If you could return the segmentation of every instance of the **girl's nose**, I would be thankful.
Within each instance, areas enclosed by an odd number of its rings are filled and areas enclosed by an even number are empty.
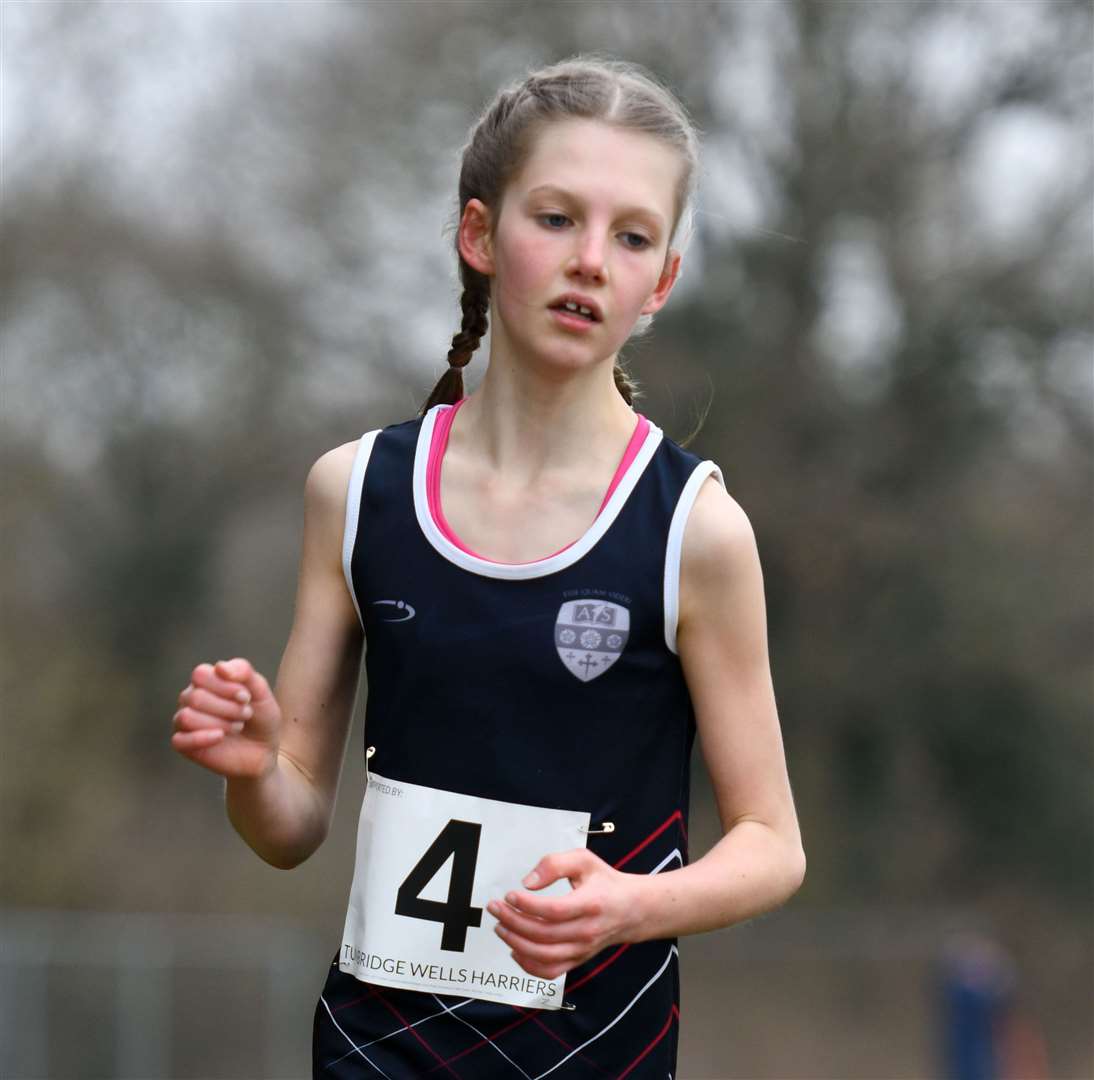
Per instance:
[[[583,276],[602,280],[606,274],[606,264],[607,238],[594,230],[586,230],[580,234],[573,260],[574,266]]]

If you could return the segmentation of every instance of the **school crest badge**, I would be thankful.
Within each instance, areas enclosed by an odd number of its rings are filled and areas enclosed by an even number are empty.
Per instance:
[[[555,624],[555,642],[559,657],[570,672],[585,683],[606,672],[621,655],[629,635],[629,610],[621,605],[591,597],[567,601],[561,605]]]

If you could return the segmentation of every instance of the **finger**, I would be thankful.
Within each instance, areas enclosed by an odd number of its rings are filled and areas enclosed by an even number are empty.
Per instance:
[[[218,661],[215,667],[215,673],[221,677],[242,685],[249,693],[253,702],[257,705],[266,701],[272,697],[272,692],[266,679],[244,658],[239,657],[226,661]]]
[[[586,951],[583,945],[570,942],[561,944],[549,945],[523,941],[510,934],[500,933],[500,937],[509,944],[512,950],[520,955],[525,962],[529,961],[546,966],[559,965],[572,965],[583,957]]]
[[[172,747],[177,751],[185,755],[218,743],[226,736],[223,728],[205,728],[198,731],[188,732],[176,731],[171,738]]]
[[[195,686],[192,682],[178,694],[177,703],[181,706],[191,705],[198,708],[206,708],[210,702],[214,700],[234,706],[242,706],[250,701],[250,693],[236,684],[228,683],[224,684],[221,692],[200,686]]]
[[[176,732],[195,732],[203,730],[215,730],[225,733],[237,734],[243,730],[246,721],[240,720],[229,720],[198,711],[188,707],[184,707],[176,712],[173,717],[173,725]]]
[[[246,686],[240,685],[239,681],[218,674],[218,668],[222,661],[218,661],[216,666],[206,663],[200,664],[194,668],[191,677],[191,685],[195,688],[200,687],[224,697],[242,702],[250,701],[250,691]]]
[[[587,919],[580,917],[568,919],[560,922],[532,918],[507,905],[499,905],[497,915],[497,927],[506,932],[499,935],[505,938],[505,934],[516,935],[527,941],[545,944],[591,940],[592,927]],[[493,906],[489,909],[493,912]]]
[[[527,888],[541,889],[555,881],[565,878],[570,879],[578,878],[594,869],[599,857],[585,848],[576,848],[567,851],[550,853],[542,858],[523,880],[522,884]]]
[[[580,963],[582,958],[579,958],[576,962],[572,961],[555,965],[544,965],[514,949],[510,951],[510,955],[519,966],[528,973],[538,978],[549,979],[559,978]]]
[[[592,914],[592,910],[585,905],[584,899],[576,890],[564,896],[544,896],[521,891],[511,891],[505,895],[507,904],[532,917],[557,923]]]
[[[195,711],[231,720],[247,720],[253,715],[253,709],[251,705],[242,703],[233,699],[229,700],[202,688],[197,688],[188,697],[186,705]]]

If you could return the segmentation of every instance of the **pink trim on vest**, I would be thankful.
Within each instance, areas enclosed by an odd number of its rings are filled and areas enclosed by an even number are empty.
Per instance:
[[[445,517],[441,505],[440,490],[441,465],[455,414],[467,397],[463,397],[454,405],[440,411],[434,424],[427,463],[426,482],[427,499],[429,512],[438,528],[449,541],[466,553],[489,562],[499,563],[497,560],[486,559],[465,545],[455,534]],[[597,514],[601,513],[637,455],[649,430],[650,421],[639,413],[637,424]],[[559,554],[574,545],[576,540],[551,555],[529,562],[539,562]],[[530,563],[500,563],[502,565],[529,565]]]

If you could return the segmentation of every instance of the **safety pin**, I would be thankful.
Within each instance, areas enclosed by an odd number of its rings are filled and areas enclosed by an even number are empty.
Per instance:
[[[369,760],[373,757],[376,752],[375,746],[370,746],[366,748],[365,757],[365,788],[367,792],[369,784],[370,771],[369,768]]]
[[[576,1011],[576,1005],[569,1003],[564,1002],[559,1008],[563,1011]]]
[[[615,827],[614,823],[610,821],[602,822],[602,828],[588,828],[583,826],[579,827],[579,831],[585,832],[588,834],[609,834],[615,832]]]

